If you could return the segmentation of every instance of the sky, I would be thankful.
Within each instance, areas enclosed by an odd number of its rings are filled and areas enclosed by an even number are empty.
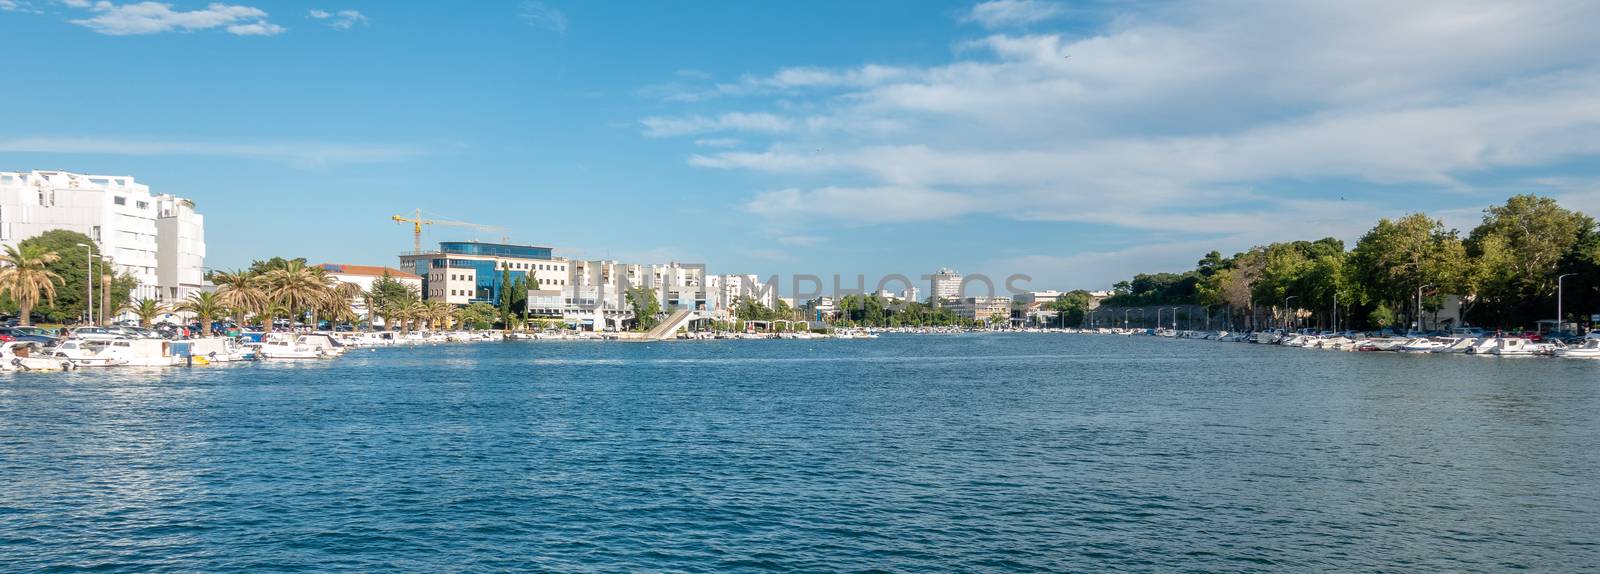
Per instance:
[[[424,240],[502,240],[553,246],[567,257],[706,263],[712,273],[854,275],[919,277],[940,267],[991,275],[1028,274],[1030,287],[1102,289],[1137,272],[1183,271],[1210,249],[1230,254],[1260,243],[1335,236],[1352,243],[1379,218],[1424,211],[1466,231],[1485,208],[1519,192],[1555,197],[1571,208],[1600,213],[1600,1],[1058,2],[1045,0],[836,2],[372,1],[256,2],[0,0],[0,51],[7,63],[0,89],[0,170],[55,169],[135,177],[159,192],[194,198],[207,219],[208,266],[225,270],[277,255],[329,262],[395,265],[412,232],[388,217],[421,209],[434,217],[505,228],[503,232],[436,226]]]

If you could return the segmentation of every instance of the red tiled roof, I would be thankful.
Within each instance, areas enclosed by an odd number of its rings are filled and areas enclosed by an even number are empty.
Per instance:
[[[318,266],[330,273],[350,275],[380,277],[386,274],[397,279],[420,279],[420,276],[399,269],[381,266],[353,265],[323,263]]]

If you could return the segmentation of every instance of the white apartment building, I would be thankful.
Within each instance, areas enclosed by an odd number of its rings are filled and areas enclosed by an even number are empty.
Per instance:
[[[930,282],[931,294],[937,304],[940,300],[954,302],[962,299],[961,287],[962,275],[948,268],[942,268],[936,273],[932,274]]]
[[[1041,304],[1055,303],[1065,292],[1053,290],[1027,292],[1016,295],[1015,300],[1020,304],[1032,307]]]
[[[0,172],[0,244],[13,245],[49,230],[64,229],[82,233],[95,242],[117,272],[132,275],[139,281],[132,294],[133,299],[181,300],[202,287],[205,254],[204,221],[191,200],[169,195],[153,195],[147,186],[128,176],[85,175],[70,172],[36,170],[29,172]]]
[[[998,317],[1002,320],[1009,320],[1011,313],[1011,299],[1007,297],[969,297],[961,300],[952,306],[957,315],[963,318],[983,321]]]
[[[720,315],[731,317],[741,302],[747,297],[770,309],[775,308],[778,300],[775,287],[763,282],[758,275],[750,274],[739,275],[735,274],[708,275],[706,281],[710,307]]]
[[[709,302],[705,279],[705,265],[670,263],[649,265],[648,286],[663,294],[660,303],[664,310],[684,309],[705,310]]]

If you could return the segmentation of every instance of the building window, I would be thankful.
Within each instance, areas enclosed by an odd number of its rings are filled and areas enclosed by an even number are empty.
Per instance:
[[[126,205],[126,197],[116,196],[114,199],[114,203],[117,205]]]
[[[148,202],[138,201],[136,204],[137,209],[143,210],[148,209],[149,205]]]

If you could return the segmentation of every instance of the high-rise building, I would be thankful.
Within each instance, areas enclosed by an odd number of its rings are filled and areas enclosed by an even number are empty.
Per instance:
[[[139,280],[131,295],[135,299],[153,299],[172,302],[184,299],[202,287],[205,254],[204,221],[192,200],[165,194],[157,195],[130,176],[87,175],[69,172],[37,170],[29,172],[0,172],[0,244],[12,245],[50,230],[63,229],[82,233],[96,243],[118,274],[129,274]]]
[[[941,268],[938,272],[932,275],[930,282],[931,295],[936,303],[940,301],[948,301],[953,302],[962,299],[961,287],[962,275],[948,268]]]

